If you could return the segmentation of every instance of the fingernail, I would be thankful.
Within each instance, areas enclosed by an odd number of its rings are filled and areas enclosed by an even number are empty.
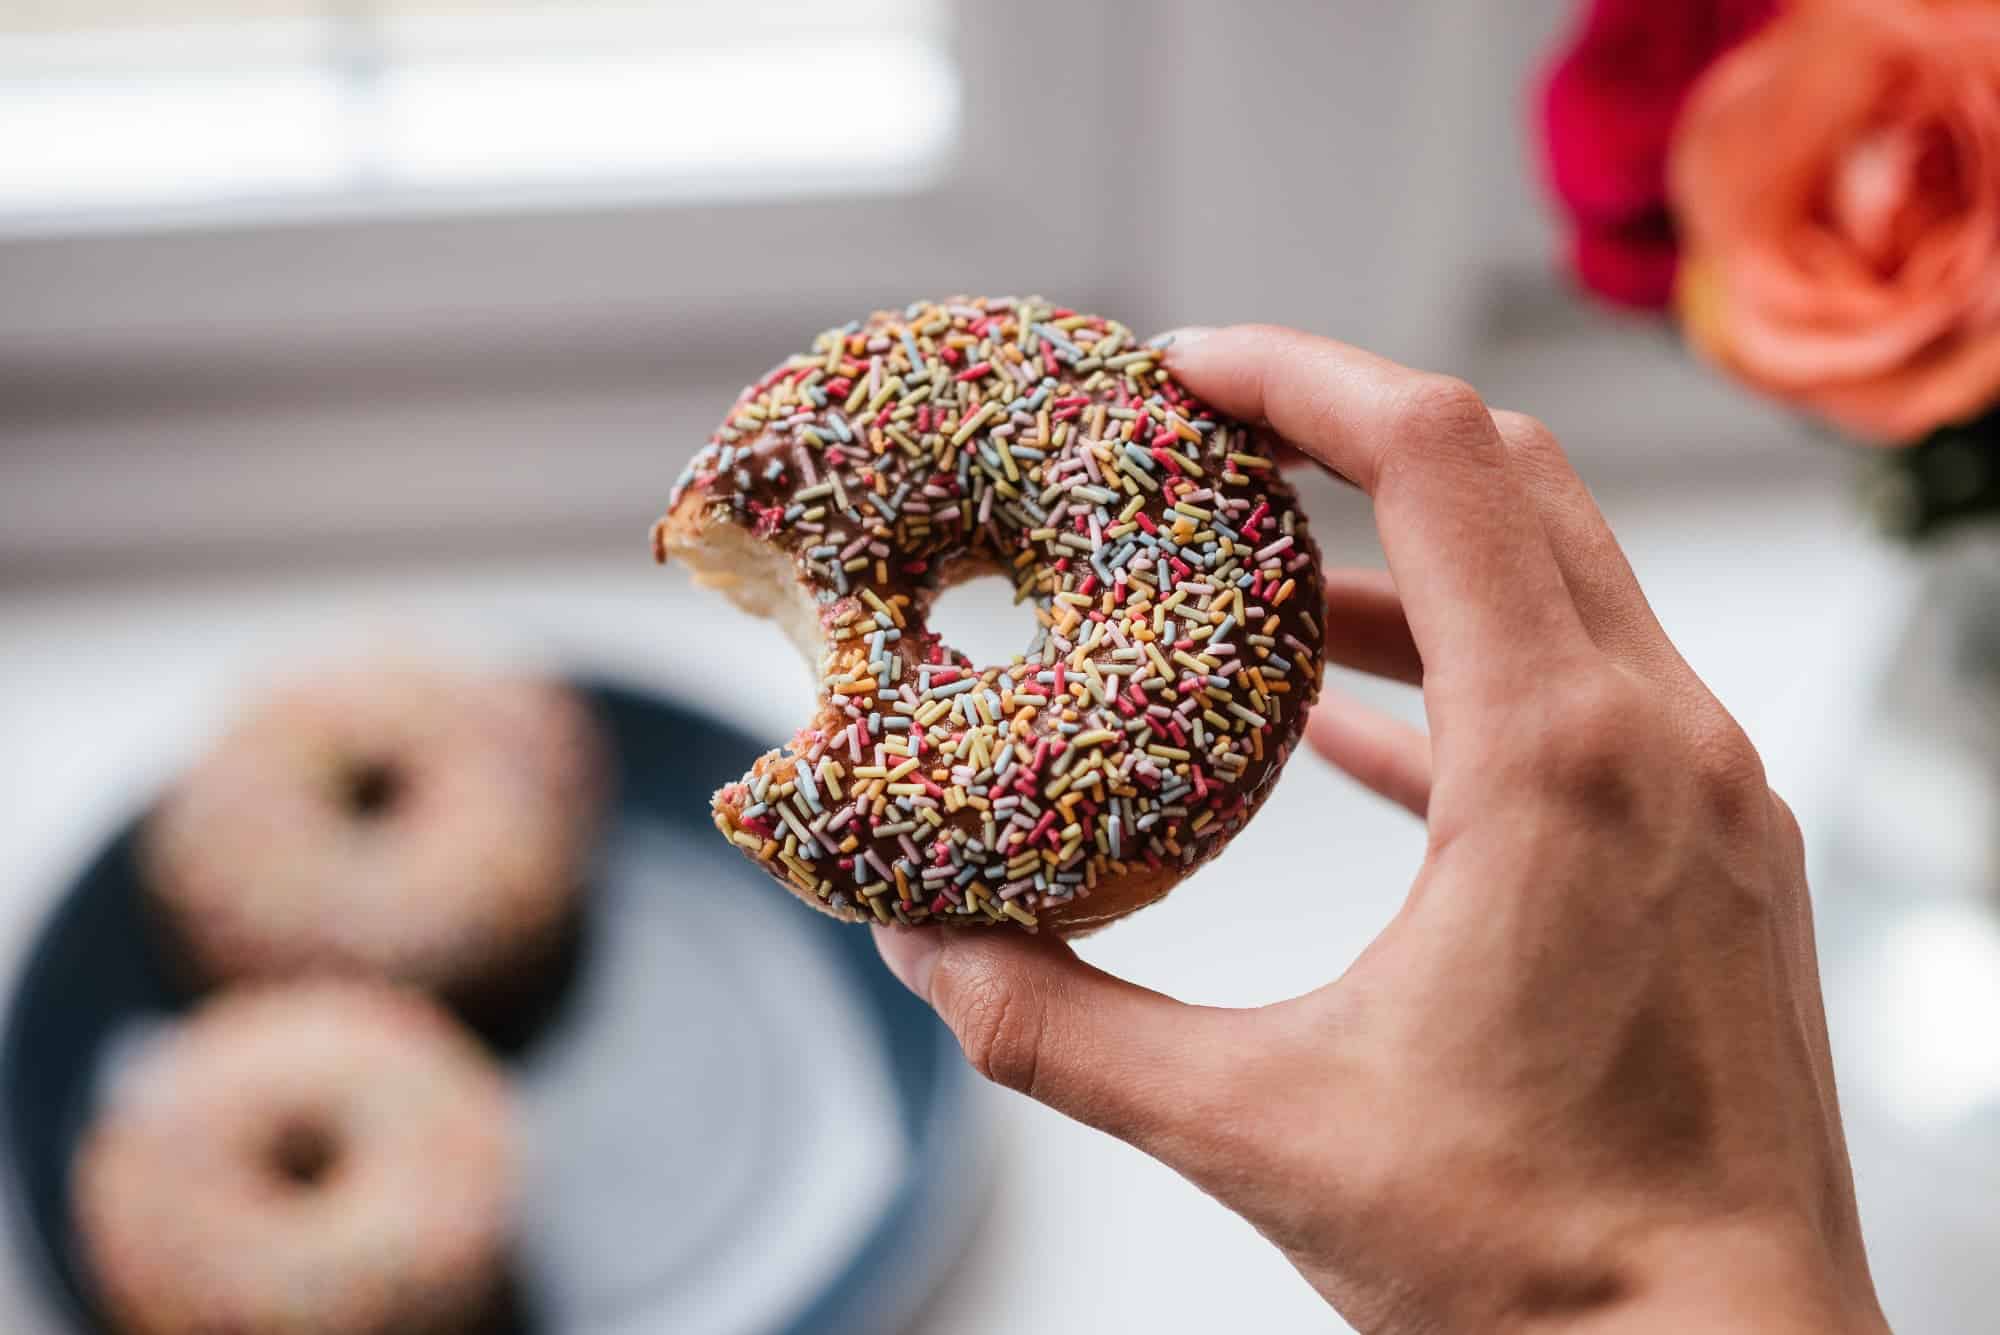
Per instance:
[[[939,928],[908,928],[875,926],[872,930],[878,951],[889,970],[918,997],[929,1003],[931,978],[943,943]]]
[[[1146,346],[1156,350],[1163,351],[1176,347],[1183,348],[1206,337],[1213,332],[1210,327],[1200,326],[1184,326],[1158,335],[1147,341]]]

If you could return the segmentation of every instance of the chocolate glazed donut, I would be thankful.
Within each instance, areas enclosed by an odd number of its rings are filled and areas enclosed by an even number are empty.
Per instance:
[[[1322,641],[1319,554],[1263,431],[1208,412],[1123,325],[1033,299],[925,301],[826,332],[747,390],[677,483],[653,544],[748,610],[780,621],[816,668],[820,694],[812,721],[713,798],[717,828],[808,904],[848,921],[1016,925],[1074,934],[1154,902],[1240,831],[1268,794],[1319,689]],[[1009,576],[1039,625],[1025,652],[1005,666],[975,666],[927,630],[925,611],[939,588],[995,570]]]

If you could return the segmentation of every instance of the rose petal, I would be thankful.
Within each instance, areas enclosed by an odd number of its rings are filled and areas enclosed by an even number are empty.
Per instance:
[[[1872,438],[1910,438],[1985,408],[2000,394],[2000,6],[1912,8],[1819,0],[1791,11],[1715,66],[1687,103],[1670,164],[1670,194],[1693,277],[1679,289],[1692,343],[1754,386],[1802,404]]]

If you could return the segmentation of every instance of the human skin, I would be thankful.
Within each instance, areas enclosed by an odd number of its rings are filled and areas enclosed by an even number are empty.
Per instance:
[[[1388,571],[1334,570],[1327,581],[1329,660],[1422,687],[1428,735],[1329,691],[1310,718],[1308,739],[1330,762],[1427,820],[1427,851],[1398,915],[1341,975],[1309,995],[1248,1011],[1187,1005],[1092,968],[1051,935],[876,929],[885,962],[943,1017],[980,1073],[1149,1152],[1249,1220],[1361,1332],[1886,1331],[1867,1266],[1831,1068],[1799,829],[1747,738],[1666,638],[1595,503],[1546,427],[1489,406],[1464,382],[1400,367],[1346,345],[1274,327],[1181,331],[1167,357],[1184,384],[1219,410],[1258,421],[1371,496]]]

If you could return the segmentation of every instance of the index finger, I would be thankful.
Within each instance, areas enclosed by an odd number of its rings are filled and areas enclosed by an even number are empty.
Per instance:
[[[1277,327],[1255,325],[1184,332],[1168,346],[1165,360],[1185,386],[1223,413],[1268,424],[1280,437],[1369,493],[1385,553],[1430,685],[1448,680],[1506,688],[1546,672],[1552,657],[1590,645],[1523,481],[1510,472],[1508,452],[1487,409],[1470,387],[1452,378],[1418,372],[1335,341]]]

